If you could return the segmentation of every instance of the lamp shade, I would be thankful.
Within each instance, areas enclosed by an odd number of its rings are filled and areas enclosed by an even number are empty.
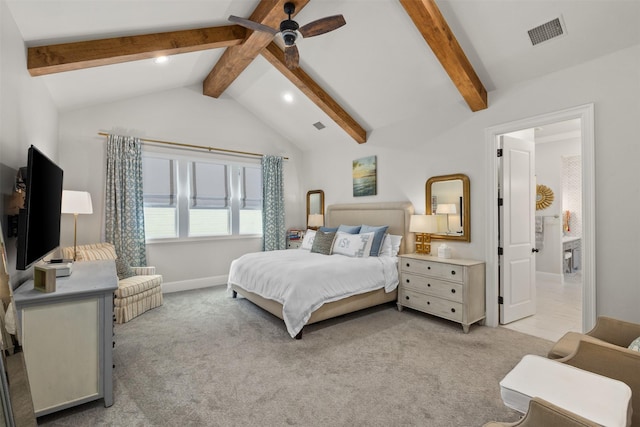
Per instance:
[[[66,214],[91,214],[93,213],[90,193],[82,191],[63,190],[62,194],[61,213]]]
[[[436,209],[436,213],[439,214],[455,214],[457,213],[457,209],[455,204],[451,203],[452,204],[438,204]]]
[[[458,209],[456,209],[456,205],[452,203],[440,203],[436,208],[436,213],[439,214],[445,214],[458,213]]]
[[[438,231],[437,217],[434,215],[412,215],[410,219],[410,227],[409,231],[417,233],[434,233]]]
[[[324,216],[321,214],[310,214],[308,217],[308,226],[311,227],[320,227],[324,225]]]

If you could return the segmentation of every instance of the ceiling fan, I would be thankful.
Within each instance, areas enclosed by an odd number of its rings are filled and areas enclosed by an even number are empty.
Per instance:
[[[298,23],[290,18],[295,11],[295,5],[291,2],[284,3],[284,13],[288,15],[288,19],[282,21],[278,30],[257,22],[231,15],[228,20],[252,30],[265,32],[275,36],[276,34],[281,33],[285,46],[284,54],[286,66],[290,69],[298,68],[299,60],[299,53],[295,42],[299,33],[305,38],[320,35],[334,30],[346,24],[345,18],[341,15],[336,15],[318,19],[300,27]]]

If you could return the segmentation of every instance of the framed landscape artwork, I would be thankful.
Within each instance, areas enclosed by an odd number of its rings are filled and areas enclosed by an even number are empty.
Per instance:
[[[353,185],[353,197],[377,195],[376,156],[370,156],[363,158],[354,160],[352,165]]]

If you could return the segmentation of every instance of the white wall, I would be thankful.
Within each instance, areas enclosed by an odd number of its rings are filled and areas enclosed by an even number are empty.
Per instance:
[[[637,277],[637,262],[640,257],[640,222],[636,219],[640,206],[640,183],[636,171],[640,153],[640,146],[637,142],[640,134],[640,46],[635,46],[578,66],[523,83],[508,89],[489,93],[489,109],[467,115],[443,128],[443,118],[436,113],[417,112],[415,116],[396,126],[372,133],[367,143],[360,146],[355,145],[338,150],[316,150],[305,157],[304,169],[307,174],[307,181],[324,190],[327,204],[359,201],[378,202],[410,199],[418,212],[424,212],[425,201],[424,184],[430,176],[454,173],[465,173],[471,178],[471,243],[451,242],[455,256],[485,260],[485,225],[490,219],[486,217],[487,203],[495,203],[485,198],[487,176],[485,130],[489,127],[593,102],[595,106],[597,264],[596,268],[597,314],[609,315],[640,322],[640,288]],[[378,155],[378,196],[355,199],[351,195],[350,161],[366,155]],[[629,208],[612,212],[605,207],[616,204],[622,194]],[[325,164],[334,164],[335,170],[327,174]],[[397,149],[382,148],[382,145],[401,147]],[[626,232],[619,233],[621,223]]]
[[[100,131],[168,141],[266,154],[282,155],[290,158],[285,163],[286,218],[287,228],[304,225],[305,193],[299,183],[301,152],[232,99],[224,96],[218,99],[202,96],[201,86],[166,91],[118,102],[62,113],[60,117],[60,160],[65,172],[65,189],[90,191],[95,214],[78,216],[78,244],[103,241],[106,137],[97,135]],[[225,238],[191,242],[158,243],[147,245],[148,264],[157,266],[166,283],[189,282],[193,285],[224,281],[231,261],[243,253],[261,250],[262,240],[254,238]],[[73,216],[63,217],[61,245],[73,245]]]
[[[11,282],[14,287],[30,277],[31,271],[15,272],[15,238],[7,239],[7,227],[4,206],[12,192],[17,168],[27,165],[27,150],[32,143],[54,161],[58,161],[58,113],[47,88],[36,78],[30,76],[26,68],[26,49],[20,33],[4,0],[0,0],[0,184],[0,192],[2,196],[0,202],[1,221],[6,245]]]

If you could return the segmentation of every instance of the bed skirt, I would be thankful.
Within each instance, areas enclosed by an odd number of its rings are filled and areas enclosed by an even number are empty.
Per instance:
[[[343,315],[382,304],[397,301],[397,288],[391,292],[386,292],[384,288],[360,294],[355,295],[336,301],[326,303],[313,312],[306,324],[307,325]],[[232,285],[233,290],[251,302],[283,320],[282,305],[276,301],[265,298],[251,292]]]

